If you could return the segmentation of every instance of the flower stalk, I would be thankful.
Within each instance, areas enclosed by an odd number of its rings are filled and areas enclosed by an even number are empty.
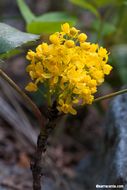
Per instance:
[[[127,89],[125,89],[112,93],[99,97],[94,100],[94,102],[98,102],[103,100],[111,98],[116,96],[119,95],[126,93],[127,93]]]

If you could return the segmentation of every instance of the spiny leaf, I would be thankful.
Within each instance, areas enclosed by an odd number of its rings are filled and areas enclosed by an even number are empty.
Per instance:
[[[35,35],[27,33],[22,32],[6,24],[2,23],[0,23],[0,56],[1,56],[6,53],[8,53],[12,50],[18,47],[22,46],[22,45],[35,40],[39,39],[39,36],[37,35]]]

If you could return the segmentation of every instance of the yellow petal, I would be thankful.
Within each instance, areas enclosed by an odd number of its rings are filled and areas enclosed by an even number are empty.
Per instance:
[[[81,41],[81,43],[85,41],[87,39],[87,35],[84,33],[80,33],[82,34],[79,34],[78,39],[80,43]]]
[[[37,89],[37,85],[32,82],[30,82],[25,88],[26,90],[30,92],[34,92],[37,91],[38,87]]]
[[[70,27],[68,23],[66,23],[61,26],[62,31],[66,33],[67,34],[69,34],[70,30]]]

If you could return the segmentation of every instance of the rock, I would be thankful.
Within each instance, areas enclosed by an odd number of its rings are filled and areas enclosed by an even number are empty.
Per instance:
[[[104,174],[105,178],[107,179],[105,181],[110,184],[124,184],[124,190],[127,190],[126,183],[127,185],[127,94],[122,95],[118,96],[112,101],[112,102],[108,113],[106,118],[105,131],[105,139],[104,143],[105,147],[105,153],[104,151],[105,157],[105,161],[104,159],[105,167],[107,175]]]
[[[83,184],[84,190],[92,190],[96,189],[96,185],[121,185],[125,188],[114,188],[117,189],[122,189],[127,190],[127,94],[123,94],[125,95],[121,95],[114,98],[111,103],[103,126],[104,138],[100,139],[98,148],[93,152],[91,153],[81,161],[76,169],[78,173],[78,175],[75,180],[76,181]],[[112,189],[111,186],[107,189]]]

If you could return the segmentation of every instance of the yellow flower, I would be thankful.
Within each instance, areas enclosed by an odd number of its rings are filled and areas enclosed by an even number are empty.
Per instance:
[[[62,31],[66,34],[69,34],[70,32],[70,27],[68,23],[66,23],[61,26]]]
[[[65,45],[69,48],[75,47],[74,46],[75,44],[73,40],[67,40],[65,43]]]
[[[77,111],[73,108],[71,104],[64,103],[64,101],[62,100],[60,100],[59,103],[60,106],[57,107],[60,112],[63,112],[67,114],[68,113],[72,113],[70,114],[76,115],[77,113]]]
[[[49,51],[49,47],[47,43],[42,43],[41,45],[42,51],[44,56],[48,55]]]
[[[50,38],[50,42],[56,45],[60,43],[60,41],[59,37],[55,34],[51,35],[50,34],[49,40]]]
[[[87,39],[87,35],[83,33],[79,34],[78,39],[80,43],[81,41],[81,43],[85,41]]]
[[[35,65],[36,64],[31,64],[27,66],[26,69],[27,72],[34,71]]]
[[[109,75],[111,70],[112,70],[112,67],[109,65],[104,65],[103,70],[104,70],[104,74]]]
[[[37,85],[31,82],[24,88],[28,91],[31,92],[36,92],[38,88],[37,89]]]
[[[76,106],[79,105],[91,104],[94,99],[94,94],[97,90],[97,87],[104,81],[105,75],[110,74],[112,67],[107,63],[109,54],[106,49],[94,43],[86,42],[87,36],[86,34],[82,33],[74,27],[70,27],[68,23],[66,23],[61,26],[61,32],[57,32],[49,36],[50,44],[44,43],[40,44],[36,49],[35,52],[30,50],[27,54],[27,58],[30,62],[26,69],[32,81],[26,86],[26,90],[33,92],[36,91],[43,83],[46,88],[46,93],[51,95],[52,101],[56,101],[59,112],[67,113],[76,114]]]
[[[81,48],[85,50],[89,50],[91,48],[91,44],[88,42],[83,42],[85,43],[81,43],[80,46]]]
[[[70,35],[74,36],[75,37],[79,32],[79,30],[78,30],[74,27],[73,26],[70,30]]]
[[[36,55],[36,53],[31,50],[27,53],[26,59],[29,60],[34,60],[34,59]]]

